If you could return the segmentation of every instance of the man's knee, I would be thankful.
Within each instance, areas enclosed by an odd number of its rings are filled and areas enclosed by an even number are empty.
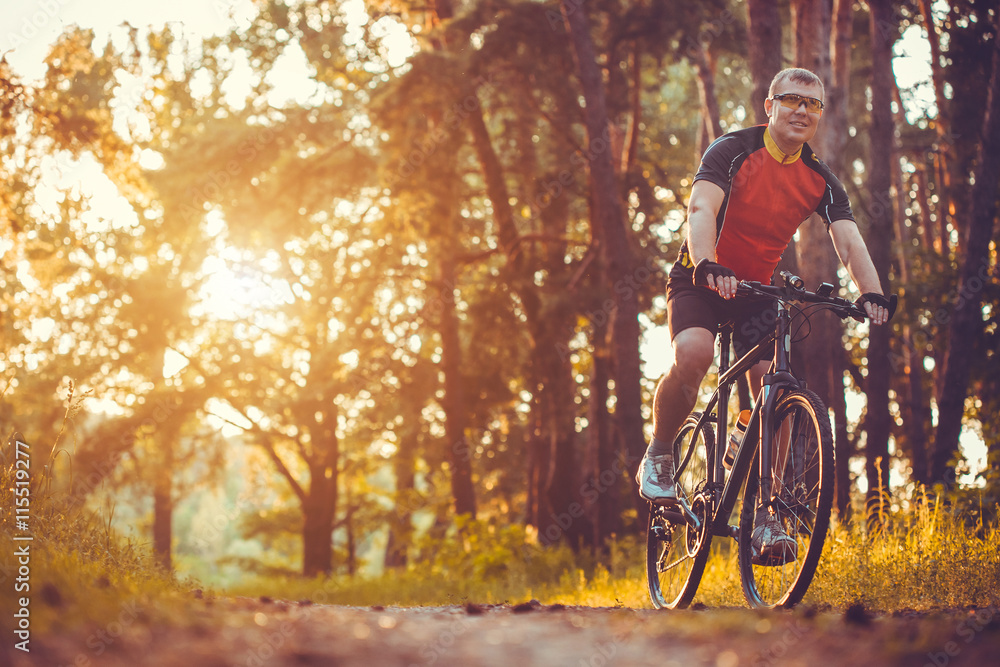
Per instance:
[[[748,370],[747,374],[751,389],[755,392],[759,390],[762,377],[770,370],[771,360],[759,362]]]
[[[684,379],[700,381],[706,374],[714,359],[715,349],[715,337],[713,333],[705,329],[692,328],[680,332],[674,340],[674,366]]]

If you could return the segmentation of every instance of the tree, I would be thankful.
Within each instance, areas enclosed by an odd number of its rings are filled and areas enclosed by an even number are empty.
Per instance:
[[[763,103],[767,97],[769,85],[773,78],[782,68],[782,38],[781,19],[778,3],[767,0],[748,0],[747,4],[749,19],[747,30],[749,39],[749,51],[748,58],[753,80],[753,88],[751,102],[756,124],[764,124],[768,122]]]
[[[639,352],[638,293],[628,286],[627,278],[636,270],[618,194],[620,192],[609,150],[599,150],[599,145],[607,141],[609,122],[604,88],[588,23],[586,7],[563,0],[562,9],[573,46],[585,103],[585,123],[590,146],[588,162],[592,200],[592,221],[604,264],[605,281],[613,293],[612,333],[614,356],[614,374],[616,393],[616,422],[624,442],[624,450],[630,465],[640,459],[644,450],[643,422],[641,413]]]
[[[959,277],[958,290],[948,328],[949,343],[944,363],[943,380],[938,398],[939,416],[930,469],[930,478],[936,481],[945,480],[950,461],[956,451],[968,388],[969,374],[973,359],[973,344],[983,333],[982,291],[990,275],[990,242],[997,213],[997,185],[1000,178],[1000,13],[995,13],[992,62],[974,180],[971,191],[969,217],[963,241],[963,257]]]
[[[898,33],[892,20],[892,9],[888,0],[871,0],[870,24],[872,55],[872,77],[871,81],[872,109],[869,186],[871,203],[868,248],[882,285],[887,286],[891,244],[893,236],[893,210],[890,192],[894,134],[891,104],[892,87],[891,50]],[[867,359],[866,475],[868,483],[869,518],[881,517],[883,498],[888,495],[889,471],[888,439],[890,434],[889,391],[890,371],[889,326],[871,328]]]

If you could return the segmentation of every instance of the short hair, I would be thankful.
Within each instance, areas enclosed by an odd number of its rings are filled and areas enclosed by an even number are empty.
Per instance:
[[[777,86],[785,80],[789,80],[804,84],[814,84],[820,87],[823,96],[825,99],[825,88],[823,83],[819,76],[809,70],[801,68],[787,68],[778,72],[771,81],[768,92],[768,97],[773,97]]]

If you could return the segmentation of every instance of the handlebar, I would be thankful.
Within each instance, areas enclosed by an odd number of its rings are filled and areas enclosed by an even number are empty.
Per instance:
[[[822,283],[815,293],[804,289],[804,281],[799,277],[787,271],[780,271],[781,286],[764,285],[756,281],[739,281],[736,296],[762,295],[786,302],[793,302],[821,304],[843,319],[849,317],[863,323],[868,317],[867,312],[853,302],[833,295],[834,286],[828,283]],[[890,319],[895,310],[897,296],[893,294],[890,298]]]

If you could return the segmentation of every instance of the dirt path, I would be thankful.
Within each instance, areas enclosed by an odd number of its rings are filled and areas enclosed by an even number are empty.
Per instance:
[[[860,610],[841,612],[801,609],[790,612],[759,612],[747,609],[704,609],[679,612],[538,605],[457,606],[424,608],[360,608],[240,598],[192,600],[186,613],[172,622],[152,624],[144,615],[124,607],[118,620],[92,624],[53,636],[32,638],[30,655],[13,650],[13,665],[129,666],[167,667],[344,665],[422,667],[434,665],[470,665],[603,667],[613,665],[742,667],[836,665],[917,666],[992,665],[1000,651],[1000,614],[998,609],[960,610],[874,617]]]

